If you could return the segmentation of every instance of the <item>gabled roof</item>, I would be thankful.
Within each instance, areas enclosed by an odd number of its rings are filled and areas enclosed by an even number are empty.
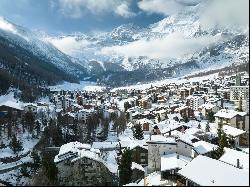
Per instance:
[[[163,171],[175,169],[180,169],[184,167],[185,165],[193,159],[182,155],[178,155],[175,153],[174,153],[172,154],[165,155],[161,157],[161,171]]]
[[[233,110],[229,110],[223,109],[219,111],[213,116],[217,117],[229,119],[231,119],[238,115],[240,116],[244,116],[248,114],[245,112],[238,112]]]
[[[213,159],[205,156],[199,155],[195,158],[177,173],[188,179],[199,185],[204,186],[248,186],[249,184],[249,172],[242,170],[218,160]]]
[[[16,109],[17,110],[23,110],[23,108],[21,106],[19,102],[7,101],[5,102],[0,104],[0,106],[4,106]]]
[[[236,137],[241,135],[245,133],[246,133],[246,132],[240,129],[227,125],[223,125],[223,127],[222,127],[224,132],[228,135],[233,136],[231,137]]]
[[[241,168],[245,170],[248,170],[249,172],[249,154],[239,151],[228,148],[224,148],[225,153],[223,154],[219,160],[232,165],[236,167],[237,165],[237,159],[239,159],[239,163]]]
[[[151,138],[152,139],[146,142],[149,144],[176,144],[176,142],[175,138],[171,137],[165,137],[161,135],[152,135]]]
[[[212,151],[216,149],[217,147],[217,145],[212,144],[208,142],[203,141],[200,141],[193,143],[194,148],[193,148],[197,153],[198,154],[202,155]]]

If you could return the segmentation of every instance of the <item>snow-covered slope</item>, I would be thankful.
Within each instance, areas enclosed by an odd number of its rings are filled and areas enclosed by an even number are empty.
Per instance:
[[[81,76],[84,71],[84,67],[85,63],[83,58],[82,61],[81,61],[65,54],[56,48],[49,42],[45,40],[43,40],[39,32],[33,32],[27,29],[20,26],[14,24],[0,17],[0,37],[1,37],[9,41],[10,45],[15,45],[27,50],[33,53],[33,55],[38,57],[39,58],[49,62],[53,64],[60,69],[69,74]]]
[[[249,43],[248,27],[244,30],[227,29],[206,27],[202,24],[201,19],[200,4],[187,8],[183,11],[165,18],[165,19],[153,24],[146,28],[141,28],[133,24],[123,25],[109,32],[103,33],[96,33],[92,35],[87,35],[79,33],[73,36],[49,37],[48,41],[65,53],[79,59],[83,58],[100,64],[99,66],[95,64],[96,69],[101,69],[102,73],[106,71],[111,72],[120,67],[119,71],[126,72],[124,75],[130,74],[147,73],[148,75],[143,75],[140,81],[147,80],[147,76],[155,79],[173,76],[178,76],[187,74],[191,72],[197,72],[207,70],[223,68],[234,63],[245,63],[248,61],[249,53],[248,47]],[[119,78],[115,75],[110,73],[104,76],[106,79],[114,81]],[[93,64],[89,66],[93,69]]]
[[[166,17],[162,20],[147,27],[143,28],[133,24],[126,24],[118,27],[109,32],[102,32],[89,34],[81,33],[77,33],[69,35],[54,36],[50,36],[46,34],[34,33],[13,24],[4,23],[5,31],[0,34],[9,33],[4,36],[23,45],[34,53],[48,59],[59,68],[69,73],[76,74],[81,74],[82,71],[86,71],[85,76],[91,77],[91,80],[98,80],[103,83],[114,85],[131,84],[138,82],[157,80],[172,77],[177,77],[197,72],[206,71],[227,67],[233,64],[248,63],[249,51],[249,25],[242,29],[226,28],[215,26],[207,26],[202,19],[203,14],[202,9],[207,5],[203,1],[194,6],[189,6],[181,11]]]

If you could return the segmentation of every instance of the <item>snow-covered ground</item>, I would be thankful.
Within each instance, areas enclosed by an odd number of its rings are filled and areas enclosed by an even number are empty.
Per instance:
[[[71,91],[75,90],[79,90],[94,91],[101,91],[106,88],[101,86],[96,85],[96,83],[94,82],[84,81],[80,81],[80,84],[76,83],[65,82],[62,84],[61,84],[54,86],[49,86],[49,89],[52,91],[63,90],[67,91],[67,90]]]
[[[179,78],[166,79],[164,80],[156,81],[148,83],[143,84],[139,83],[138,83],[135,85],[120,87],[112,89],[111,92],[114,92],[118,90],[144,90],[150,88],[152,86],[161,86],[165,84],[171,83],[182,84],[180,83],[191,82],[200,82],[204,80],[210,79],[216,77],[218,77],[218,73],[214,73],[216,74],[212,74],[200,77],[196,77],[187,79],[183,77]]]
[[[16,168],[16,166],[20,166],[24,163],[32,162],[32,158],[30,157],[30,153],[29,153],[37,143],[40,140],[37,138],[32,138],[30,134],[27,132],[23,133],[17,133],[17,138],[22,141],[23,150],[18,153],[18,155],[26,155],[16,162],[4,163],[0,161],[0,176],[0,180],[8,182],[13,185],[26,185],[29,179],[21,175],[20,170],[22,168]],[[5,148],[0,150],[0,158],[10,157],[14,157],[17,155],[8,147]],[[6,137],[2,137],[2,141],[7,147],[8,145],[10,141]],[[1,173],[1,171],[6,170],[4,171],[8,170],[9,169],[11,170],[3,173]]]
[[[14,97],[14,93],[15,91],[18,92],[20,91],[14,90],[9,90],[7,94],[3,95],[0,95],[0,105],[3,103],[7,101],[12,102],[20,102],[19,99],[18,99]]]

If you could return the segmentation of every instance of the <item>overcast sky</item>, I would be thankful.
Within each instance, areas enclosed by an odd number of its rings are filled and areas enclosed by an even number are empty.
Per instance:
[[[12,22],[29,28],[42,30],[51,34],[69,33],[78,32],[108,31],[122,24],[129,23],[133,23],[140,26],[146,26],[156,22],[168,16],[176,13],[182,11],[185,7],[194,6],[201,2],[208,1],[211,5],[205,10],[201,12],[205,24],[227,24],[229,23],[235,26],[235,22],[245,23],[249,21],[249,0],[165,0],[0,0],[0,16]]]

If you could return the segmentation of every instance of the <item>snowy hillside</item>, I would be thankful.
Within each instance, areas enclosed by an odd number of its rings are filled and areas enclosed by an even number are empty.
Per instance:
[[[41,59],[49,62],[65,72],[73,75],[77,75],[79,76],[83,74],[84,70],[84,62],[79,63],[79,60],[74,59],[71,57],[66,55],[52,45],[48,42],[44,40],[40,39],[42,38],[39,32],[33,32],[27,29],[9,22],[3,18],[0,17],[0,37],[1,37],[8,40],[10,44],[8,45],[12,46],[15,45],[32,52],[34,56],[36,56]]]
[[[194,6],[188,6],[182,10],[166,17],[160,21],[143,28],[133,24],[124,24],[116,28],[109,32],[96,32],[91,34],[81,33],[80,32],[68,35],[50,36],[45,33],[28,31],[29,30],[11,23],[1,18],[0,21],[0,35],[10,42],[18,45],[30,51],[35,55],[47,60],[61,70],[82,79],[89,77],[89,81],[95,81],[114,86],[118,86],[140,82],[166,79],[172,77],[178,77],[203,71],[217,70],[235,64],[248,63],[249,53],[249,25],[243,28],[212,26],[208,24],[204,24],[203,16],[203,8],[207,6],[206,1],[203,1]]]
[[[170,76],[180,76],[185,75],[191,72],[196,72],[226,67],[234,63],[244,63],[248,62],[249,52],[248,48],[249,44],[248,27],[241,29],[233,29],[214,27],[205,27],[201,19],[201,8],[206,5],[200,3],[195,6],[190,6],[183,11],[167,17],[159,22],[153,24],[146,28],[141,28],[133,24],[123,25],[114,29],[110,32],[88,35],[80,33],[68,36],[52,37],[47,38],[53,45],[63,52],[69,55],[80,59],[89,60],[89,67],[93,68],[92,62],[99,62],[94,65],[103,78],[113,81],[120,78],[116,75],[111,73],[105,75],[105,71],[112,72],[118,70],[124,72],[130,72],[129,75],[136,76],[133,74],[143,73],[147,72],[148,75],[143,76],[140,81],[147,80],[147,77],[152,77],[152,79],[167,78]],[[136,82],[135,77],[132,81]]]

